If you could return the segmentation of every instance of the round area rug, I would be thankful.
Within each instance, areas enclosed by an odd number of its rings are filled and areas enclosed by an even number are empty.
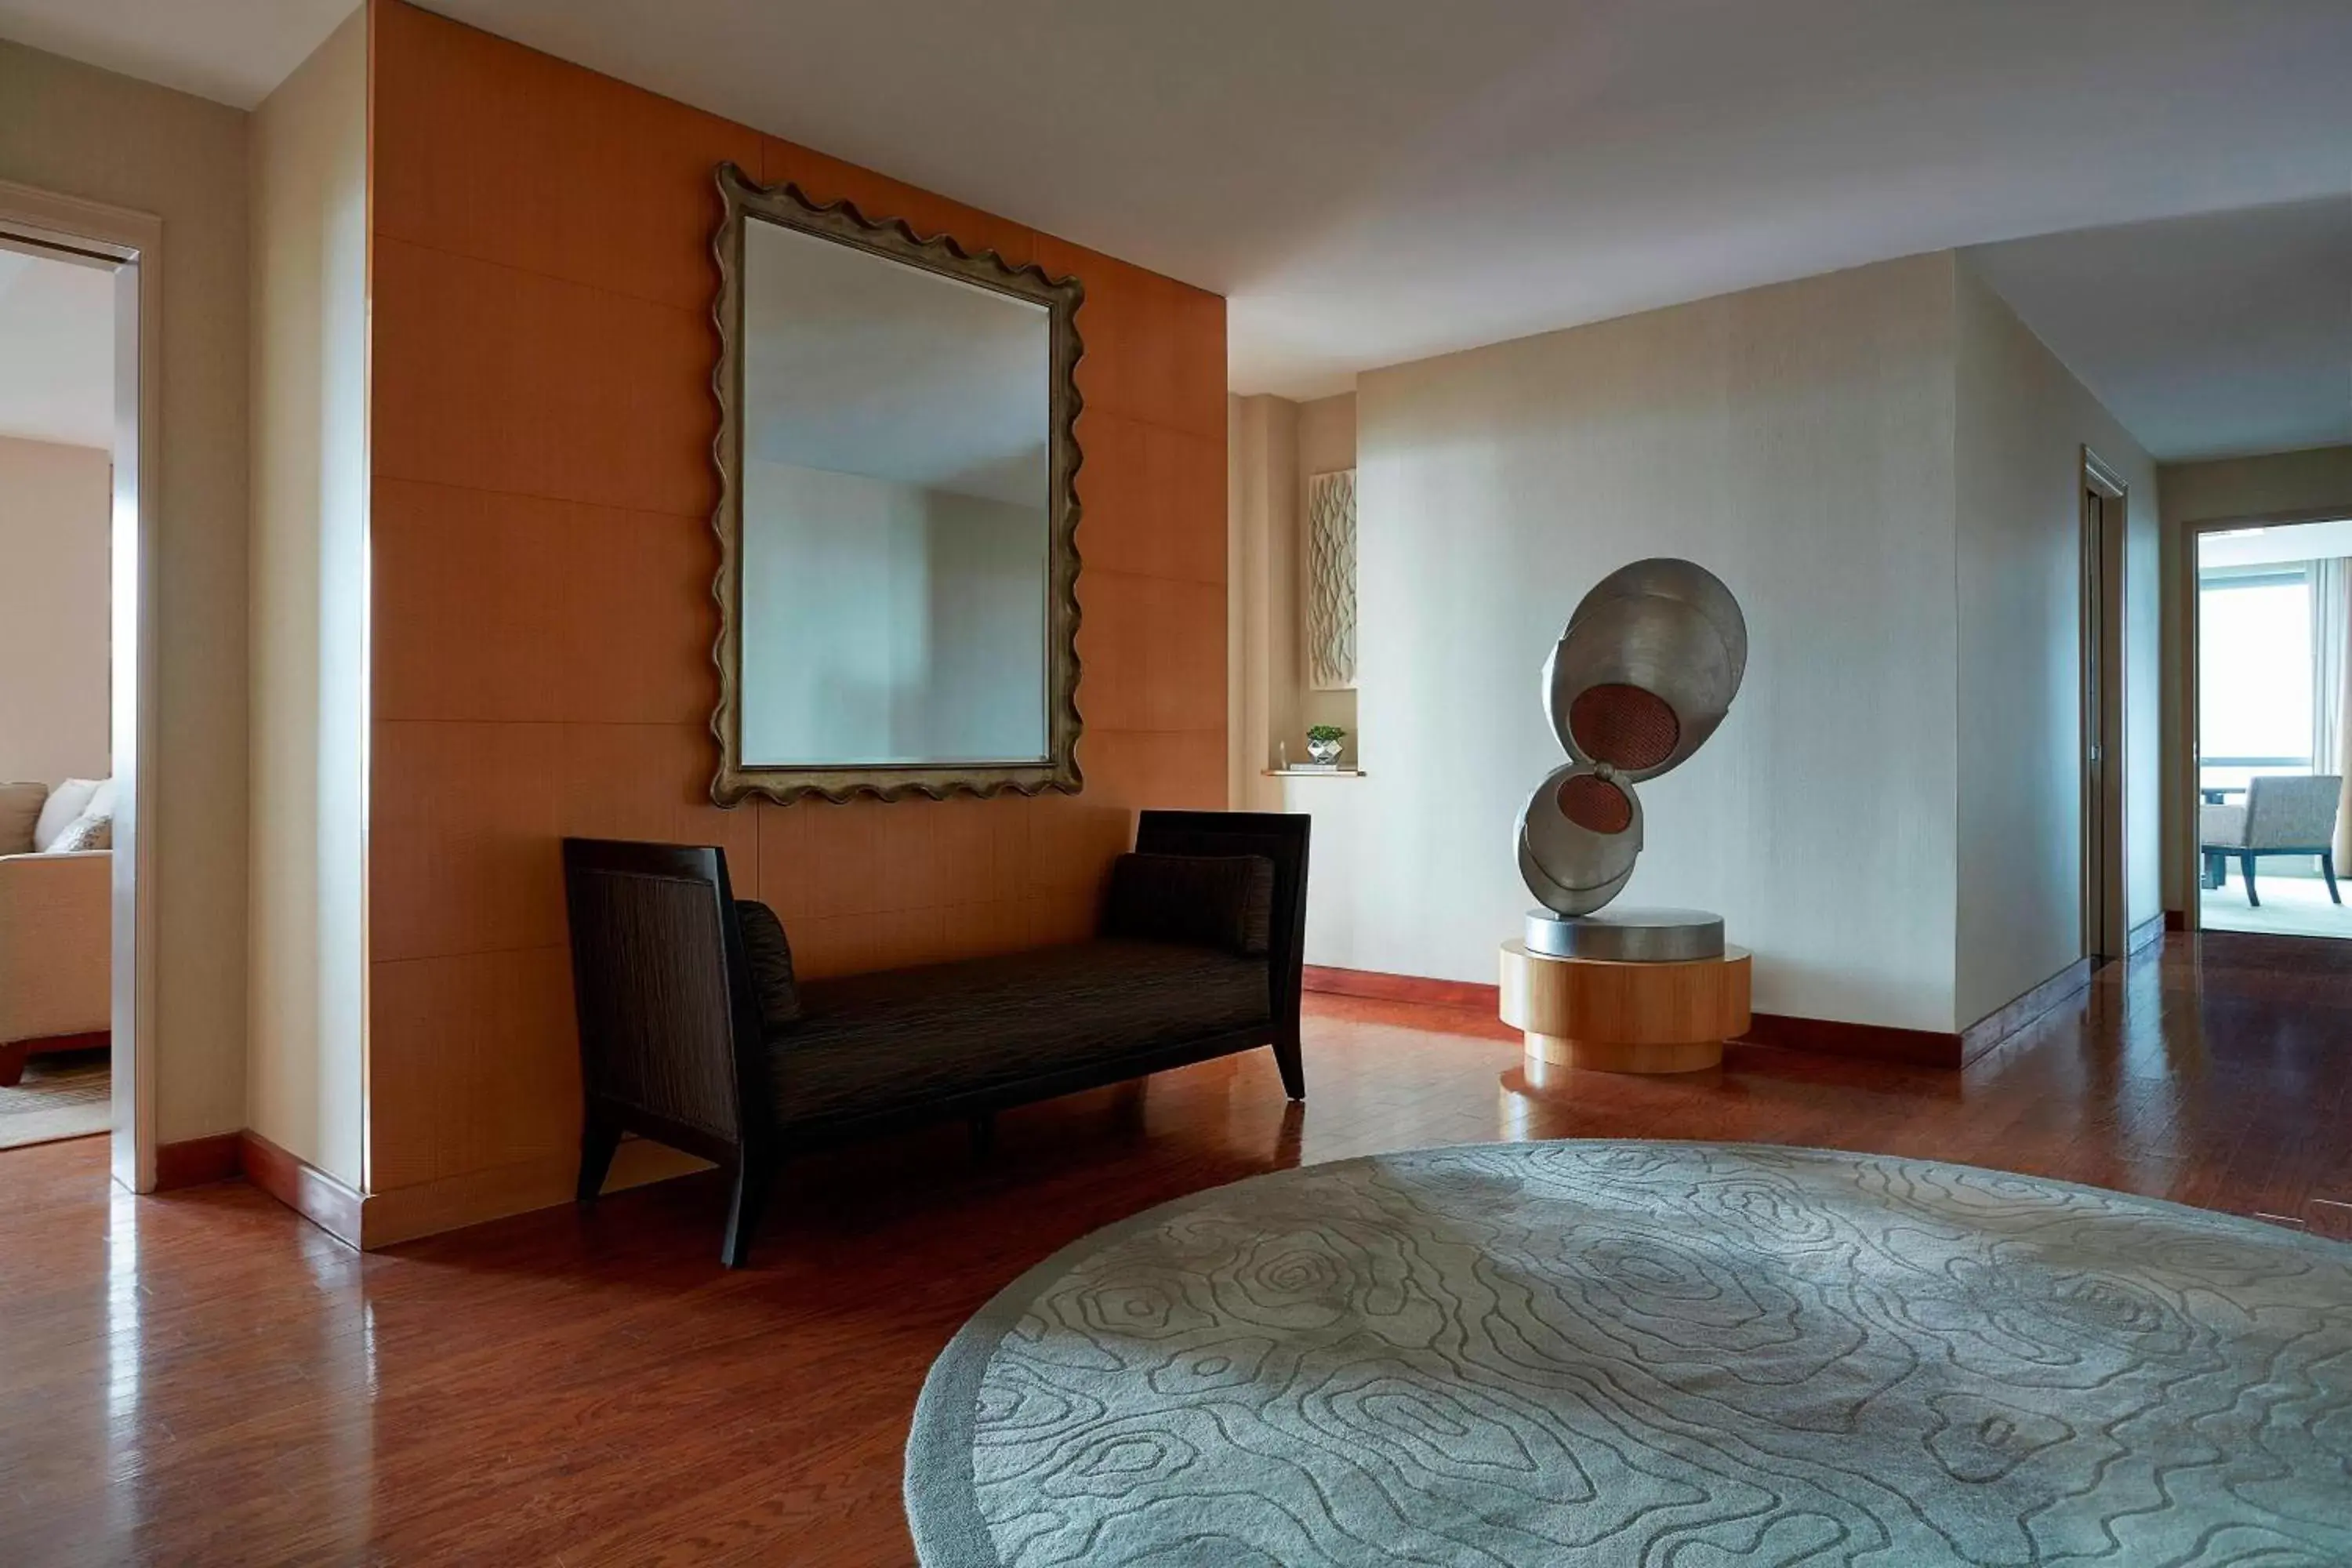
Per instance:
[[[908,1440],[906,1503],[921,1562],[932,1568],[1018,1568],[1045,1564],[1298,1568],[1381,1563],[1717,1568],[1724,1563],[2309,1565],[2352,1562],[2352,1248],[2171,1204],[1972,1168],[1812,1150],[1689,1143],[1570,1142],[1425,1151],[1300,1168],[1195,1194],[1080,1240],[1011,1285],[959,1333],[929,1373]]]

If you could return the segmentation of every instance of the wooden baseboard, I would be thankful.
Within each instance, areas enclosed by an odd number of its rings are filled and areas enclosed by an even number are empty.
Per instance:
[[[2081,990],[2089,982],[2090,961],[2081,960],[1962,1032],[1940,1032],[1761,1013],[1753,1014],[1742,1041],[1784,1048],[1946,1068],[1961,1068]],[[1498,1011],[1500,993],[1497,985],[1318,966],[1305,966],[1303,984],[1307,991],[1380,1000]]]
[[[155,1192],[170,1191],[231,1179],[239,1174],[241,1133],[232,1132],[162,1144],[157,1147]]]
[[[1492,1012],[1499,1008],[1499,986],[1494,984],[1308,965],[1303,971],[1303,987],[1307,991],[1378,1000],[1407,1002],[1438,1005],[1478,1008]]]
[[[242,1177],[345,1244],[367,1250],[572,1201],[577,1172],[577,1154],[571,1152],[520,1165],[503,1167],[380,1194],[361,1194],[250,1129],[159,1147],[157,1192]],[[618,1149],[604,1188],[607,1193],[710,1168],[709,1163],[648,1140],[630,1137]]]
[[[2183,932],[2188,930],[2185,910],[2168,909],[2163,914],[2163,924],[2166,931],[2171,932]]]
[[[359,1246],[363,1196],[265,1137],[249,1130],[164,1144],[157,1149],[156,1192],[172,1191],[243,1176],[248,1183],[349,1245]]]
[[[1756,1012],[1742,1040],[1780,1048],[1940,1068],[1956,1068],[1963,1064],[1961,1036],[1952,1033]]]
[[[578,1170],[577,1152],[568,1150],[544,1158],[369,1194],[361,1223],[361,1246],[369,1250],[573,1201]],[[645,1138],[628,1137],[618,1147],[603,1191],[607,1193],[711,1168],[708,1162]]]
[[[2023,994],[1969,1026],[1960,1034],[1960,1066],[1974,1060],[2002,1041],[2063,1004],[2088,985],[2095,964],[2088,957],[2078,960]]]
[[[2126,956],[2137,955],[2149,946],[2159,942],[2167,930],[2170,928],[2171,911],[2166,911],[2151,918],[2132,929],[2127,939]]]
[[[239,1135],[241,1168],[249,1183],[354,1248],[361,1245],[363,1195],[249,1129]]]
[[[1947,1067],[1961,1065],[1961,1036],[1757,1012],[1741,1040],[1786,1048]],[[1490,1013],[1499,1013],[1500,986],[1408,975],[1306,965],[1303,984],[1307,991],[1379,1000],[1477,1009]]]

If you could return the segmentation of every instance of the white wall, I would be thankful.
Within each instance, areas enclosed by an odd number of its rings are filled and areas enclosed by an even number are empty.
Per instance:
[[[1357,394],[1361,642],[1359,706],[1369,777],[1320,788],[1307,959],[1320,964],[1492,982],[1496,950],[1530,902],[1512,860],[1510,828],[1528,795],[1559,757],[1538,692],[1538,668],[1579,596],[1610,569],[1648,554],[1688,555],[1720,574],[1746,606],[1754,648],[1744,691],[1724,727],[1691,763],[1643,788],[1649,843],[1627,896],[1638,902],[1709,906],[1758,953],[1756,1005],[1761,1010],[1937,1030],[1954,1028],[1956,692],[1952,260],[1948,255],[1885,264],[1380,371],[1361,377]]]
[[[854,474],[755,460],[748,465],[744,513],[744,750],[750,762],[1002,761],[1043,758],[1047,749],[1045,677],[1048,525],[1041,509]]]
[[[107,450],[0,437],[0,779],[36,781],[53,785],[66,777],[104,778],[110,771],[110,544],[112,458]],[[110,346],[93,345],[101,361],[110,360]]]
[[[1964,261],[1957,268],[1957,489],[1958,645],[1958,816],[1957,1020],[1967,1026],[2070,965],[2083,953],[2080,684],[2082,449],[2087,446],[2126,481],[2129,510],[2124,543],[2126,913],[2128,925],[2160,916],[2160,803],[2158,522],[2156,469],[2147,455]]]
[[[364,1187],[366,742],[369,714],[367,515],[367,35],[364,13],[355,13],[256,110],[252,123],[252,375],[250,1043],[247,1063],[250,1126],[282,1147],[355,1188]]]
[[[157,1130],[165,1142],[233,1131],[246,1125],[247,648],[247,117],[239,110],[0,41],[0,179],[159,216],[163,219],[158,544],[158,741],[139,781],[150,806],[141,829],[154,832]]]

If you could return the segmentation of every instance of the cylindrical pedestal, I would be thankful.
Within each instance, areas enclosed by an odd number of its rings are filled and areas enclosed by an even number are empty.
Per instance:
[[[1677,962],[1619,962],[1531,953],[1523,941],[1504,942],[1500,956],[1501,1018],[1523,1032],[1528,1062],[1635,1073],[1676,1073],[1718,1066],[1724,1043],[1745,1033],[1750,1023],[1750,955],[1745,949],[1727,947],[1721,956]]]

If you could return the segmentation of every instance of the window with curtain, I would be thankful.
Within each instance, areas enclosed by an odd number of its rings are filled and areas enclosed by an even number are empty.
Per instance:
[[[2242,787],[2257,773],[2309,773],[2316,753],[2312,579],[2305,563],[2200,574],[2199,655],[2200,671],[2200,784],[2206,788]]]

